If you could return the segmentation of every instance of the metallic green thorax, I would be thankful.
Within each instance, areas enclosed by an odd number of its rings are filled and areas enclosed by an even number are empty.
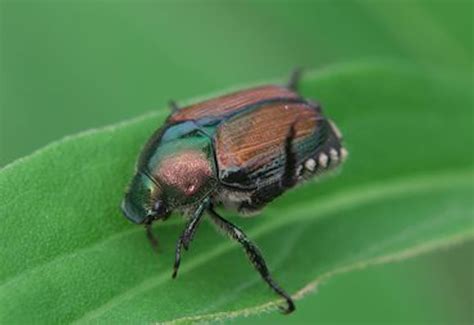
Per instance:
[[[212,141],[205,131],[192,122],[185,122],[170,126],[158,132],[149,142],[142,153],[137,166],[137,170],[128,190],[122,206],[128,218],[136,223],[142,223],[153,214],[154,205],[158,201],[166,205],[167,210],[179,209],[198,202],[207,197],[217,184],[217,173],[213,150]]]

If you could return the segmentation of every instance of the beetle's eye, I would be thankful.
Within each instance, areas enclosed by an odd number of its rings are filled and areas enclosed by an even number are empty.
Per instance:
[[[153,208],[154,212],[157,216],[160,216],[166,213],[167,211],[167,210],[163,202],[164,201],[159,200],[154,204]]]

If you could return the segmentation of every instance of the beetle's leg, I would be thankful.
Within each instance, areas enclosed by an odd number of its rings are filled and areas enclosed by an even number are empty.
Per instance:
[[[188,221],[185,228],[183,232],[179,238],[176,245],[175,257],[174,268],[172,276],[174,278],[176,277],[180,265],[181,255],[181,251],[183,247],[187,250],[197,228],[200,222],[203,215],[204,209],[208,206],[208,201],[205,201],[199,206]]]
[[[152,221],[145,223],[145,228],[147,237],[153,249],[156,251],[158,250],[158,240],[156,236],[155,237],[152,231]]]
[[[179,108],[176,102],[172,100],[169,101],[169,106],[172,112],[173,113],[179,110]]]
[[[301,78],[303,69],[300,67],[296,67],[292,72],[290,76],[290,78],[287,84],[287,88],[294,91],[298,91],[298,88],[299,82]]]
[[[264,280],[271,288],[275,292],[280,296],[285,299],[287,306],[283,307],[280,307],[283,313],[288,314],[295,310],[295,306],[291,297],[275,282],[271,276],[265,261],[260,251],[248,238],[242,230],[223,218],[215,211],[211,205],[208,209],[211,219],[214,223],[234,240],[240,243],[244,249],[249,259]]]
[[[240,212],[245,211],[255,211],[260,209],[263,207],[274,198],[278,196],[290,188],[297,184],[299,176],[297,170],[297,157],[295,152],[293,149],[293,141],[296,134],[295,127],[298,120],[292,124],[285,140],[285,165],[280,180],[276,183],[264,187],[260,187],[256,194],[252,194],[250,202],[245,201],[241,203],[238,209]]]
[[[295,130],[295,126],[296,122],[291,125],[291,127],[285,141],[285,165],[281,183],[283,188],[286,189],[293,187],[298,181],[298,176],[296,171],[297,169],[297,161],[295,152],[293,150],[293,140],[296,134]]]

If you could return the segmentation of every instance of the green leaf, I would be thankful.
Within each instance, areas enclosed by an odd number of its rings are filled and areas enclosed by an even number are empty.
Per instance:
[[[168,112],[164,110],[128,122],[66,138],[8,166],[0,172],[1,203],[0,254],[0,323],[135,322],[212,320],[256,313],[275,308],[279,301],[260,279],[236,244],[219,235],[208,223],[202,224],[189,252],[184,253],[181,272],[176,280],[170,279],[175,244],[184,222],[176,216],[155,226],[162,247],[158,255],[152,251],[142,229],[127,222],[118,207],[141,146],[153,130],[161,125]],[[378,263],[394,262],[424,252],[470,240],[474,237],[472,196],[474,184],[472,118],[473,101],[469,76],[454,78],[448,71],[437,73],[393,62],[356,62],[333,66],[306,76],[301,89],[306,96],[319,100],[343,131],[351,156],[339,176],[309,183],[290,192],[267,207],[258,218],[240,219],[227,212],[221,212],[241,226],[261,248],[277,281],[297,298],[314,289],[317,284],[335,275]]]

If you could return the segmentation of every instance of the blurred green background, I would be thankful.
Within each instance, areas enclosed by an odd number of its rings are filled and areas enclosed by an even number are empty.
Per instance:
[[[393,59],[418,65],[424,69],[446,70],[453,74],[473,71],[473,1],[265,1],[257,2],[235,1],[231,3],[183,1],[0,1],[0,167],[66,135],[128,119],[152,110],[165,109],[169,99],[184,100],[243,84],[285,77],[294,66],[322,69],[332,64],[377,59]],[[439,252],[394,265],[382,266],[335,278],[323,286],[323,291],[298,303],[299,311],[291,319],[295,321],[322,321],[328,323],[358,322],[363,323],[473,323],[473,243],[447,251]],[[287,321],[275,314],[236,321],[269,323]]]

